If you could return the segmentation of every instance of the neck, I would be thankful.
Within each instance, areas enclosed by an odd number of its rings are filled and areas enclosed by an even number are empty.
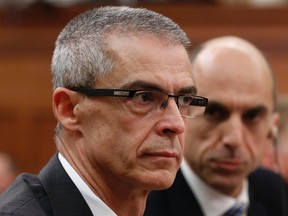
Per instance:
[[[132,215],[139,216],[143,216],[146,204],[146,201],[149,191],[137,189],[133,190],[133,186],[127,187],[126,188],[126,184],[122,185],[118,183],[115,183],[109,184],[109,182],[105,182],[105,184],[101,184],[97,179],[97,182],[93,182],[89,186],[93,185],[92,191],[110,208],[119,216],[128,216]]]
[[[89,185],[92,189],[95,194],[108,206],[119,216],[127,216],[132,215],[139,216],[143,216],[146,204],[146,201],[149,191],[137,188],[135,185],[134,190],[132,184],[127,185],[127,182],[119,182],[116,178],[102,179],[96,178],[97,183],[93,180]]]
[[[115,203],[113,204],[116,204],[111,207],[115,213],[119,216],[131,216],[129,215],[138,216],[143,216],[146,204],[146,200],[147,196],[146,197],[142,197],[128,198],[128,197],[124,200],[119,201],[119,200]]]

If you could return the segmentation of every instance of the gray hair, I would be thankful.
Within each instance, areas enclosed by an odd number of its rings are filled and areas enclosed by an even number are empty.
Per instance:
[[[87,11],[81,14],[70,21],[58,36],[52,60],[52,69],[53,89],[60,87],[82,87],[91,88],[95,86],[97,78],[108,74],[113,68],[114,64],[112,56],[109,53],[109,47],[107,40],[109,34],[130,35],[144,35],[157,37],[161,37],[162,41],[170,45],[183,45],[188,53],[189,51],[190,42],[184,31],[174,22],[170,19],[158,13],[142,8],[131,8],[124,6],[106,6],[108,7],[95,8]],[[55,137],[56,145],[60,144],[58,138],[61,128],[59,122],[55,130],[56,135]]]
[[[52,61],[52,66],[53,88],[55,89],[62,86],[67,87],[78,86],[87,87],[91,87],[95,86],[96,81],[99,76],[105,75],[113,69],[113,60],[110,54],[106,39],[109,34],[120,34],[125,35],[132,34],[149,35],[163,38],[165,42],[170,45],[182,44],[188,53],[190,42],[183,30],[174,22],[170,19],[162,15],[144,8],[131,8],[124,6],[120,7],[114,6],[106,6],[108,7],[95,8],[87,11],[72,19],[61,32],[57,39]]]

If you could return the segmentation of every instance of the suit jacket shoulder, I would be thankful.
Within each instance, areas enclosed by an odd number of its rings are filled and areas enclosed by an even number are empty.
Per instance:
[[[286,188],[288,187],[281,177],[281,176],[269,170],[262,168],[260,168],[255,171],[248,177],[249,185],[249,195],[251,208],[248,210],[252,211],[247,215],[256,215],[251,212],[256,209],[263,209],[261,210],[266,213],[264,214],[270,216],[275,215],[288,215],[288,209],[287,211],[288,202]]]
[[[285,186],[280,176],[270,171],[262,169],[258,169],[250,175],[248,179],[249,183],[249,193],[250,205],[248,211],[248,216],[287,216],[287,205],[288,203],[285,191]],[[169,189],[158,191],[153,191],[149,194],[145,212],[145,216],[186,216],[190,215],[197,216],[203,216],[203,213],[195,196],[189,187],[180,170],[179,170],[173,184]]]
[[[37,177],[32,175],[27,174],[23,174],[18,177],[8,190],[0,197],[0,215],[28,215],[47,215],[41,206],[42,203],[49,202],[46,197],[45,191],[43,189]]]
[[[9,188],[0,198],[0,216],[10,215],[21,216],[40,216],[44,215],[67,216],[92,216],[92,212],[79,191],[63,168],[56,154],[54,155],[45,167],[41,171],[38,176],[36,176],[25,174],[20,175]]]

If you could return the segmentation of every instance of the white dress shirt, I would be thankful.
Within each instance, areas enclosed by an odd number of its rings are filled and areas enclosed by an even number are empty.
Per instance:
[[[194,193],[205,216],[220,216],[237,203],[243,203],[248,207],[249,203],[248,186],[248,181],[246,180],[244,181],[244,185],[242,190],[238,197],[234,198],[226,195],[214,189],[202,180],[191,170],[189,166],[185,160],[183,160],[180,168],[182,172],[184,177],[188,184],[190,188]]]
[[[113,210],[108,207],[90,188],[85,182],[78,174],[64,157],[63,157],[60,152],[58,155],[60,162],[67,173],[78,189],[82,195],[89,207],[93,215],[94,216],[117,216],[113,211]]]

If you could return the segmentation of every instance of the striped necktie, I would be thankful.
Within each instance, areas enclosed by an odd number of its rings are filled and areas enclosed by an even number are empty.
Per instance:
[[[242,216],[246,210],[246,208],[244,204],[239,203],[237,204],[236,204],[232,207],[226,212],[222,215],[225,216]]]

